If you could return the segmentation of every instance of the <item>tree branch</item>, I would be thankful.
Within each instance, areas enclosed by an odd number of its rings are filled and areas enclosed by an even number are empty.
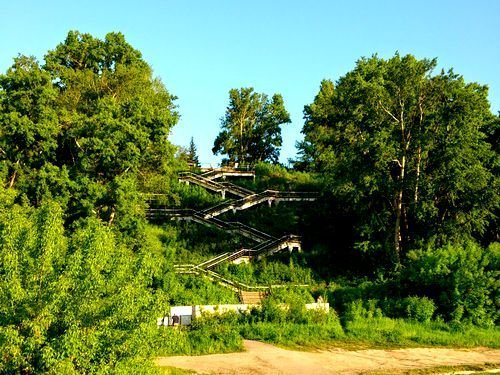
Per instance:
[[[84,150],[81,146],[76,138],[75,137],[75,142],[77,146],[80,150],[84,152]]]
[[[383,105],[381,101],[379,101],[379,104],[382,109],[388,114],[398,123],[400,122],[387,108]]]

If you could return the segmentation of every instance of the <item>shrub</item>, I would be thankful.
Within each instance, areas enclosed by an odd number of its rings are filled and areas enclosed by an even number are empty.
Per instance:
[[[382,311],[378,306],[378,301],[373,299],[363,302],[360,298],[350,303],[347,307],[343,315],[343,319],[344,323],[351,321],[355,321],[361,319],[367,319],[378,318],[383,316]]]
[[[261,312],[261,320],[266,322],[281,323],[285,322],[287,319],[287,311],[273,298],[267,298],[262,301]]]
[[[431,319],[436,309],[434,302],[430,299],[426,297],[407,297],[402,301],[405,307],[406,317],[412,320],[415,320],[421,322],[429,322]]]
[[[463,243],[452,244],[435,249],[430,246],[424,250],[413,251],[408,254],[409,261],[405,270],[402,275],[402,280],[412,292],[432,298],[437,304],[439,313],[449,320],[460,320],[483,326],[491,326],[498,322],[500,310],[498,261],[500,254],[500,244],[495,243],[484,249],[472,241],[467,241]]]
[[[346,310],[343,315],[343,320],[346,321],[353,321],[364,318],[364,311],[362,300],[359,299],[352,302],[348,305]]]

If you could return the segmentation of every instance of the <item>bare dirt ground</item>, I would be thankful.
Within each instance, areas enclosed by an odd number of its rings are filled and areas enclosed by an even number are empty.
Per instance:
[[[441,366],[449,366],[491,363],[500,363],[500,350],[496,350],[484,348],[468,349],[418,348],[391,350],[365,350],[349,351],[341,349],[334,349],[311,352],[303,352],[283,349],[275,346],[255,341],[244,340],[245,352],[196,356],[185,356],[163,357],[157,359],[156,364],[160,366],[167,366],[196,371],[203,374],[227,374],[260,375],[310,374],[314,375],[333,374],[357,374],[373,371],[407,370]]]

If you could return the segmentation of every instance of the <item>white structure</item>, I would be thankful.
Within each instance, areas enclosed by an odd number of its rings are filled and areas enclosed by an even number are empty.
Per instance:
[[[182,306],[174,306],[170,308],[170,314],[162,318],[157,318],[157,326],[173,326],[173,317],[175,316],[179,317],[179,325],[191,325],[192,320],[200,317],[205,314],[223,314],[229,312],[243,313],[248,311],[253,307],[258,307],[261,305],[253,304],[223,304],[219,305],[204,305]],[[325,302],[318,302],[316,303],[305,304],[305,308],[308,310],[321,310],[325,312],[329,312],[329,303]],[[288,305],[282,304],[283,309],[288,309]]]

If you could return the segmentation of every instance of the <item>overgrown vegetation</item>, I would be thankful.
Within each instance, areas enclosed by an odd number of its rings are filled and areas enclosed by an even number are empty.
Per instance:
[[[222,197],[195,186],[179,184],[176,173],[189,167],[197,171],[194,141],[186,153],[169,143],[168,134],[178,119],[174,98],[153,74],[150,67],[120,33],[110,33],[103,40],[71,31],[65,41],[47,53],[43,64],[26,56],[15,57],[13,66],[0,77],[0,339],[0,373],[158,373],[148,358],[159,355],[203,354],[241,350],[243,337],[294,347],[312,347],[336,345],[361,347],[442,346],[498,346],[500,341],[500,249],[498,229],[499,179],[498,131],[499,117],[489,113],[486,87],[470,83],[451,71],[433,75],[436,61],[397,55],[388,60],[375,57],[359,60],[354,70],[336,82],[324,81],[313,103],[305,107],[304,141],[299,146],[302,155],[291,170],[277,164],[257,163],[255,181],[233,181],[253,190],[288,190],[320,192],[318,201],[264,206],[234,214],[227,211],[223,219],[243,222],[277,237],[290,232],[302,235],[302,253],[282,254],[241,265],[223,263],[215,270],[225,277],[253,286],[288,285],[271,289],[262,306],[244,314],[228,314],[197,319],[191,328],[158,328],[155,321],[174,305],[237,303],[237,293],[198,275],[179,275],[174,272],[175,263],[200,263],[217,255],[253,245],[250,240],[216,229],[171,219],[147,222],[147,206],[203,209],[222,202]],[[224,130],[215,151],[226,153],[233,162],[276,160],[281,142],[279,125],[289,119],[280,95],[271,102],[261,96],[267,109],[259,112],[259,131],[247,134],[253,127],[241,127],[239,136],[231,113],[223,120]],[[304,306],[320,297],[330,303],[330,311],[307,311]],[[259,136],[269,124],[271,141],[267,150]],[[254,119],[239,111],[238,123],[250,125]],[[254,94],[252,90],[232,91],[233,108],[238,94]],[[278,118],[266,118],[266,111],[272,109]]]
[[[217,272],[227,277],[244,283],[248,285],[272,285],[295,284],[305,284],[310,285],[314,284],[314,280],[309,268],[300,266],[291,259],[288,260],[288,264],[277,259],[275,260],[262,259],[262,260],[252,262],[248,264],[239,264],[223,263],[217,267]],[[288,253],[280,257],[289,257]]]

